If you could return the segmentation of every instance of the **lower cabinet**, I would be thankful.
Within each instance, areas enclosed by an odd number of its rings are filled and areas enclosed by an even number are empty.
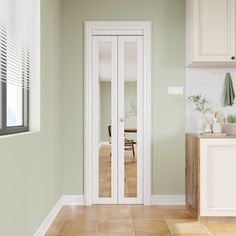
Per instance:
[[[227,137],[223,138],[205,138],[201,136],[187,135],[186,138],[186,202],[187,206],[192,212],[196,216],[200,218],[209,217],[236,217],[236,138],[231,138]]]
[[[200,212],[201,216],[236,216],[236,139],[200,139],[200,177]]]

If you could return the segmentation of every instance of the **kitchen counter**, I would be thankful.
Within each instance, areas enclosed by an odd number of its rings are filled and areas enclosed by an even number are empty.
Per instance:
[[[212,136],[200,134],[186,134],[186,142],[185,175],[185,183],[186,205],[189,210],[201,221],[208,219],[217,217],[217,219],[225,217],[232,217],[236,219],[236,190],[235,185],[236,173],[235,169],[236,165],[236,135],[218,136]]]
[[[236,135],[229,135],[213,134],[206,134],[192,133],[188,133],[185,135],[190,135],[194,137],[203,138],[210,138],[225,139],[236,139]]]

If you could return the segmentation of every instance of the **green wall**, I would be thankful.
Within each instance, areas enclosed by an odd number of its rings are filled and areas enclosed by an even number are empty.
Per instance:
[[[62,194],[61,143],[61,49],[61,42],[60,38],[61,34],[61,7],[60,0],[41,0],[42,15],[41,26],[42,32],[41,41],[41,132],[37,133],[19,135],[12,137],[0,137],[0,184],[1,188],[0,201],[0,235],[9,236],[32,236]]]
[[[83,21],[111,20],[151,20],[153,25],[152,38],[153,41],[152,46],[152,194],[179,194],[184,193],[184,96],[172,96],[167,94],[167,87],[172,85],[177,86],[184,86],[184,46],[185,4],[184,0],[62,0],[62,25],[63,79],[62,83],[63,91],[63,190],[64,194],[83,194],[83,117],[84,113],[83,100],[83,29]]]

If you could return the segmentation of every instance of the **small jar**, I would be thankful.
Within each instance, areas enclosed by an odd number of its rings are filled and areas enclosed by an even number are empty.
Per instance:
[[[222,133],[222,125],[219,123],[215,123],[212,125],[212,129],[213,133]]]

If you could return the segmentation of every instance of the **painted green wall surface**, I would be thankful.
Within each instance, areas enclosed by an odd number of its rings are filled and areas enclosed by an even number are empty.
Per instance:
[[[1,188],[0,201],[0,235],[5,236],[32,236],[38,228],[62,194],[61,139],[61,41],[60,39],[61,35],[61,5],[60,0],[41,0],[41,30],[42,28],[41,43],[41,132],[29,134],[21,134],[16,136],[0,137],[0,184]]]
[[[166,94],[168,86],[184,86],[184,46],[185,4],[184,0],[62,0],[62,26],[63,80],[62,84],[63,100],[63,110],[62,114],[63,126],[63,192],[66,194],[83,194],[83,117],[84,113],[83,98],[83,70],[84,66],[83,61],[83,21],[114,20],[147,20],[152,21],[152,194],[180,194],[184,193],[184,95],[175,96]]]

